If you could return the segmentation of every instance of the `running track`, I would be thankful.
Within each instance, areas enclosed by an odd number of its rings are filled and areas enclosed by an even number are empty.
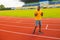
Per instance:
[[[0,16],[0,40],[60,40],[60,19],[58,18],[47,18],[42,20],[42,24],[43,22],[42,26],[43,24],[42,29],[43,34],[39,34],[38,31],[38,27],[35,34],[32,34],[34,28],[34,24],[35,20],[32,18],[19,18],[11,17],[7,17],[3,16],[5,17]],[[46,26],[48,25],[48,27]],[[47,30],[46,28],[47,27]]]

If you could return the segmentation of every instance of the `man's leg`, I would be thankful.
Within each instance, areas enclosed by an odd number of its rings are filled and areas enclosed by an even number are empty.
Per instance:
[[[42,22],[40,21],[39,21],[39,32],[41,32],[42,28],[41,30],[42,26]]]
[[[35,26],[33,33],[34,35],[37,27],[38,26]]]
[[[38,25],[38,20],[36,20],[35,25],[35,27],[33,31],[33,34],[35,34],[36,29]]]

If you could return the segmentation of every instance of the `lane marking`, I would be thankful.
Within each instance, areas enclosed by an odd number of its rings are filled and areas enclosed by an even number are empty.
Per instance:
[[[53,39],[60,40],[60,38],[54,37],[47,36],[43,36],[39,35],[41,36],[38,35],[30,34],[18,32],[15,32],[6,30],[0,29],[0,31],[5,32],[16,34],[21,35],[21,34],[26,36],[30,36],[42,38],[46,38]]]
[[[32,22],[27,23],[29,22],[19,21],[10,22],[8,21],[0,21],[0,22],[5,23],[5,22],[10,23],[14,23],[15,24],[19,23],[23,24],[34,24],[34,22],[30,23]],[[55,23],[51,23],[48,25],[59,25],[60,27],[60,23],[53,24]],[[42,24],[45,25],[47,24]],[[23,23],[23,22],[24,22],[25,23]]]
[[[5,21],[0,21],[0,22],[5,23],[5,22],[10,23],[14,23],[15,24],[19,23],[20,25],[20,23],[24,24],[34,24],[34,22],[30,23],[31,22],[27,23],[23,21],[17,21],[13,22]],[[24,22],[25,23],[23,23],[23,22]]]
[[[4,26],[5,27],[6,26],[11,27],[22,28],[33,28],[35,27],[26,26],[22,26],[10,25],[4,24],[0,24],[0,26]],[[60,29],[47,29],[48,30],[55,31],[60,31]],[[46,28],[42,28],[43,30],[47,30],[46,29]]]

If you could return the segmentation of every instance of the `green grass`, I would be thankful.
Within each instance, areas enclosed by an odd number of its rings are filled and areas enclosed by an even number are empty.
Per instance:
[[[49,9],[43,9],[44,14],[44,18],[60,18],[60,8],[53,8]]]
[[[34,10],[6,10],[4,11],[0,11],[0,16],[6,16],[19,17],[26,17],[33,18],[34,16]],[[42,10],[44,14],[44,16],[42,17],[47,18],[60,18],[60,8],[50,8],[48,9],[42,9]]]

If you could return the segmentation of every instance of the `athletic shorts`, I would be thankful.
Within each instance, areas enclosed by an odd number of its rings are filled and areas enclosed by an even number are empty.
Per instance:
[[[35,25],[36,26],[40,25],[41,26],[42,25],[42,21],[40,20],[36,20]]]

